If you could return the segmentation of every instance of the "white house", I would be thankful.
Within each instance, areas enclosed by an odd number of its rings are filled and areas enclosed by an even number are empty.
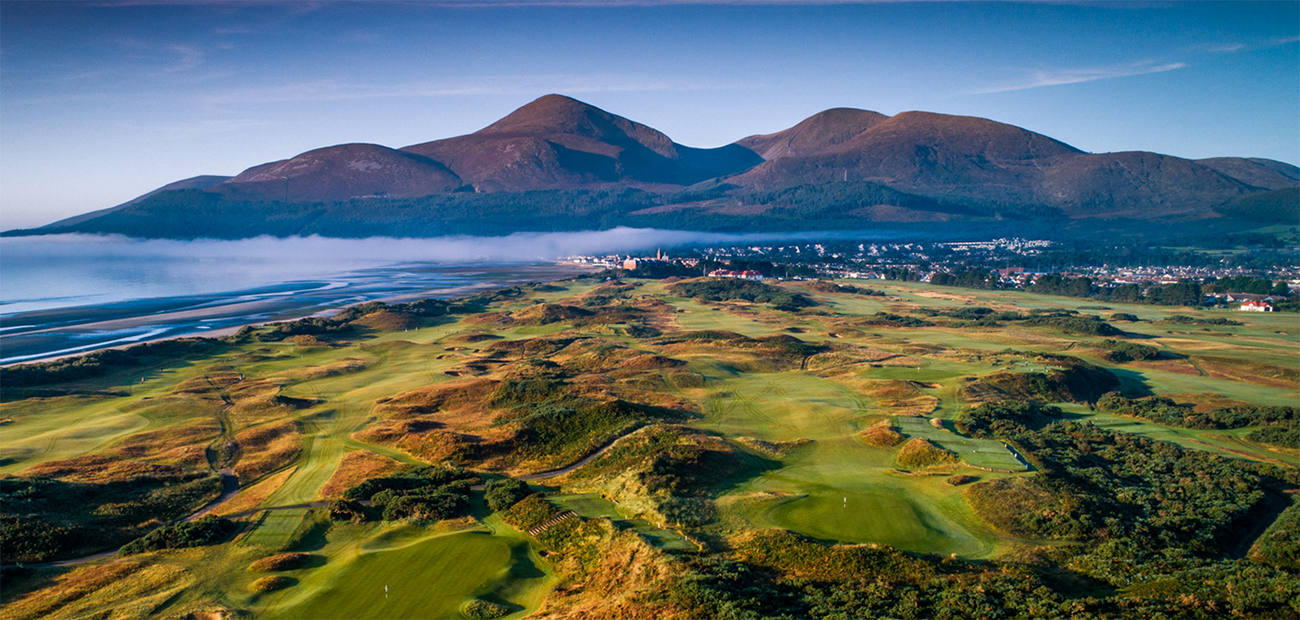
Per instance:
[[[1273,306],[1267,302],[1250,300],[1241,304],[1239,311],[1269,312],[1273,312],[1274,310]]]

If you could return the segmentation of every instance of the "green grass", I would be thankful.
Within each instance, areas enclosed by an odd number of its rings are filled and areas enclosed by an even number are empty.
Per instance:
[[[33,402],[7,403],[0,407],[0,418],[11,418],[13,422],[0,427],[0,434],[4,439],[0,444],[0,474],[11,474],[41,462],[68,459],[92,452],[107,446],[117,439],[146,429],[151,423],[140,414],[118,410],[124,399],[104,399],[70,396],[37,400]]]
[[[757,527],[780,527],[831,540],[890,544],[905,550],[986,557],[997,549],[998,537],[981,524],[961,498],[959,490],[943,484],[940,477],[902,476],[892,473],[894,450],[867,446],[852,436],[866,426],[866,416],[877,414],[864,397],[832,381],[801,372],[761,374],[754,373],[725,377],[714,376],[703,406],[707,416],[697,426],[735,436],[750,436],[773,442],[809,438],[815,442],[782,459],[782,468],[769,471],[736,489],[735,494],[758,492],[788,495],[757,503],[741,502],[738,516]],[[843,506],[845,496],[854,509],[845,513]],[[876,371],[908,372],[900,369],[881,368]]]
[[[681,311],[676,316],[677,325],[686,330],[718,330],[735,332],[750,337],[757,337],[770,335],[780,332],[778,328],[721,310],[716,310],[695,300],[673,297],[663,299]]]
[[[571,510],[586,519],[607,518],[614,520],[618,520],[623,518],[617,509],[614,503],[594,493],[586,493],[584,494],[552,495],[547,497],[548,501],[554,504],[562,510]]]
[[[955,453],[966,463],[973,466],[1020,471],[1025,470],[1025,466],[999,441],[967,437],[957,434],[946,428],[940,429],[932,426],[926,418],[910,417],[895,417],[894,424],[903,435],[924,438],[939,447]]]
[[[307,511],[306,509],[266,511],[256,522],[252,530],[240,539],[241,544],[251,546],[260,546],[277,550],[284,546],[303,521]]]
[[[926,541],[932,532],[938,534],[922,522],[923,517],[902,494],[866,491],[839,498],[827,495],[811,495],[777,503],[768,509],[767,518],[776,524],[822,539],[850,542],[887,542],[892,545],[916,548],[929,542],[944,545],[949,541],[936,540]]]
[[[520,536],[479,531],[467,531],[397,540],[395,545],[369,548],[355,544],[332,555],[327,565],[318,569],[288,573],[299,576],[299,586],[266,598],[260,617],[275,618],[373,618],[392,619],[415,618],[458,618],[461,603],[475,597],[506,604],[518,611],[513,618],[537,606],[551,579],[536,554]]]
[[[699,548],[684,539],[678,532],[672,530],[659,528],[647,521],[640,519],[636,519],[617,523],[621,527],[629,527],[648,542],[660,548],[668,550],[696,550]]]
[[[731,438],[743,436],[774,442],[809,439],[813,442],[790,452],[774,467],[725,491],[718,522],[704,527],[722,535],[750,527],[784,527],[825,540],[888,544],[909,551],[990,558],[1021,541],[992,531],[974,514],[960,489],[945,484],[943,476],[897,474],[894,448],[868,447],[854,435],[890,413],[845,385],[805,371],[746,373],[723,351],[702,347],[685,358],[689,369],[707,376],[705,386],[666,391],[697,404],[702,415],[690,424]],[[130,393],[123,397],[66,397],[0,404],[0,416],[16,420],[0,430],[0,475],[40,462],[101,451],[123,436],[212,415],[220,403],[200,409],[165,397],[176,384],[225,363],[254,378],[285,377],[284,396],[320,400],[316,406],[285,413],[303,422],[304,448],[292,475],[263,506],[313,502],[345,452],[361,447],[412,465],[416,460],[394,449],[364,445],[349,436],[370,424],[376,399],[451,380],[444,372],[463,364],[488,343],[466,345],[469,351],[450,352],[448,338],[462,333],[490,331],[508,340],[553,334],[569,328],[563,324],[501,328],[450,321],[413,331],[377,332],[334,348],[306,348],[287,343],[253,343],[199,362],[87,382],[79,388]],[[183,562],[202,581],[174,600],[225,600],[262,617],[459,617],[458,607],[471,596],[511,604],[519,616],[537,607],[553,579],[526,538],[487,516],[492,532],[466,531],[448,534],[446,526],[337,525],[317,551],[324,565],[289,572],[299,583],[279,592],[254,596],[246,588],[256,576],[243,570],[258,552],[283,547],[302,523],[304,510],[270,512],[238,544],[167,554],[167,561]],[[965,405],[957,396],[965,378],[998,370],[987,353],[1005,348],[1056,353],[1066,348],[1121,375],[1128,385],[1166,394],[1211,393],[1259,404],[1294,405],[1296,390],[1103,362],[1087,350],[1094,338],[1063,335],[1049,328],[867,329],[861,338],[835,325],[836,316],[773,313],[759,305],[751,318],[672,296],[663,299],[683,311],[671,317],[682,329],[734,331],[754,338],[802,327],[801,340],[859,345],[906,353],[918,366],[859,367],[860,378],[905,380],[938,385],[920,388],[941,401],[933,416],[947,420],[946,429],[933,428],[925,418],[896,418],[904,435],[924,438],[975,466],[1014,470],[1023,466],[996,441],[969,439],[953,433],[951,421]],[[1262,316],[1204,312],[1243,321],[1243,326],[1195,326],[1120,322],[1119,328],[1147,337],[1140,342],[1178,353],[1263,362],[1293,368],[1300,365],[1300,330],[1293,315]],[[1176,428],[1094,413],[1082,406],[1067,405],[1067,411],[1108,427],[1227,456],[1300,465],[1300,458],[1244,441],[1248,429],[1215,432]],[[869,282],[927,307],[955,307],[966,303],[1076,309],[1094,301],[995,291],[971,291],[916,284]],[[617,506],[594,495],[559,495],[552,501],[587,518],[608,518],[664,549],[695,549],[676,532],[621,515]],[[820,311],[867,316],[888,308],[892,301],[870,297],[819,294]],[[329,365],[343,358],[362,358],[364,369],[312,379],[291,378],[301,367]],[[1090,314],[1131,313],[1151,321],[1190,310],[1106,303],[1111,311],[1082,310]],[[592,287],[585,284],[538,295],[553,303]],[[655,349],[654,343],[615,332],[615,338],[638,349]],[[663,285],[651,282],[633,293],[663,295]],[[926,344],[948,347],[939,355],[908,348]],[[987,481],[1004,475],[963,470]],[[930,292],[956,297],[948,300],[924,296]]]
[[[699,548],[684,539],[677,531],[660,528],[643,519],[626,519],[619,511],[614,503],[593,493],[565,494],[547,496],[547,499],[561,510],[571,510],[586,519],[608,518],[618,527],[635,531],[650,543],[664,549],[675,550],[695,550]]]

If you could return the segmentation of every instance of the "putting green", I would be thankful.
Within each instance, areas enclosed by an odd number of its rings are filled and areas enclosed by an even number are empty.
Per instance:
[[[460,618],[459,606],[469,598],[480,597],[510,606],[518,612],[524,612],[538,603],[550,579],[524,540],[478,531],[472,531],[422,538],[400,547],[366,551],[355,547],[331,557],[326,566],[313,570],[293,572],[300,581],[299,585],[271,598],[260,616],[271,618],[316,618],[399,619]]]
[[[916,417],[895,417],[894,423],[901,433],[909,437],[921,437],[942,448],[958,454],[962,461],[971,466],[1002,470],[1023,471],[1028,468],[1000,441],[967,437],[931,425],[928,419]]]
[[[847,542],[885,542],[901,547],[923,542],[931,532],[922,522],[922,515],[904,498],[881,492],[860,491],[852,494],[835,497],[824,495],[813,495],[778,503],[769,509],[766,517],[773,522],[818,538]]]

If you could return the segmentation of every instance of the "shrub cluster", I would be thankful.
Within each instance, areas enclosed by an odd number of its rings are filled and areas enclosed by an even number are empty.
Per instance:
[[[1104,394],[1095,404],[1099,411],[1140,418],[1161,424],[1197,429],[1233,429],[1254,426],[1278,426],[1275,430],[1294,429],[1300,424],[1300,407],[1288,406],[1257,406],[1247,405],[1217,408],[1203,412],[1197,412],[1191,404],[1179,404],[1169,398],[1156,396],[1131,400],[1116,392]]]
[[[138,470],[101,483],[76,482],[44,477],[0,476],[0,552],[5,562],[39,562],[75,556],[121,545],[143,535],[159,521],[179,519],[221,494],[220,478],[209,473],[157,465],[141,465]],[[84,471],[90,471],[96,463],[77,464]]]
[[[468,618],[472,620],[492,620],[503,617],[510,614],[513,611],[507,606],[481,599],[475,598],[464,604],[461,611]]]
[[[1126,341],[1119,341],[1107,339],[1096,345],[1104,350],[1103,356],[1109,361],[1117,363],[1124,363],[1134,361],[1157,359],[1161,357],[1161,350],[1155,347]]]
[[[1099,317],[1092,315],[1061,312],[1059,313],[1040,313],[1025,319],[1024,324],[1034,326],[1048,326],[1057,328],[1064,332],[1100,336],[1117,336],[1123,333]]]
[[[933,322],[923,319],[906,315],[901,315],[882,311],[862,319],[858,322],[865,326],[900,327],[919,327],[934,326]]]
[[[1022,400],[1089,402],[1094,401],[1106,393],[1119,387],[1119,379],[1108,370],[1069,356],[1051,355],[1044,354],[1033,357],[1035,362],[1050,367],[1044,372],[1018,372],[1000,371],[982,377],[976,382],[964,386],[963,391],[966,395],[981,400],[1005,399]]]
[[[513,478],[505,478],[488,481],[485,486],[485,500],[491,510],[498,512],[508,509],[532,493],[527,483]]]
[[[1229,319],[1219,317],[1211,318],[1192,317],[1184,315],[1172,315],[1161,322],[1180,324],[1205,325],[1232,326],[1238,326],[1243,324],[1241,322]]]
[[[334,502],[329,507],[330,518],[337,520],[359,520],[369,515],[360,502],[371,501],[374,511],[380,514],[385,521],[411,518],[423,520],[442,520],[462,516],[469,511],[469,488],[480,481],[476,474],[458,468],[430,466],[424,466],[392,476],[367,479],[344,492],[343,500],[356,503]]]
[[[123,349],[106,349],[78,356],[37,363],[0,367],[0,384],[5,390],[66,382],[99,376],[115,370],[209,354],[228,345],[221,341],[207,338],[181,338],[141,344]]]
[[[669,290],[676,295],[710,301],[746,301],[756,303],[767,303],[777,309],[791,311],[816,305],[813,301],[804,295],[764,283],[748,280],[728,278],[709,278],[671,284]]]
[[[206,516],[190,522],[182,522],[158,528],[145,536],[123,546],[119,551],[119,555],[126,556],[167,549],[178,549],[212,545],[222,542],[234,534],[238,527],[233,521],[222,517]]]

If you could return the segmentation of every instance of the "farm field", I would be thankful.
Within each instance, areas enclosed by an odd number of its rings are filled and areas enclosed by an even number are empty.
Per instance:
[[[1096,409],[1102,392],[1169,397],[1191,412],[1295,406],[1300,387],[1300,327],[1292,316],[1197,315],[1232,318],[1241,325],[1194,325],[1167,321],[1193,310],[1112,304],[1102,311],[1078,300],[1020,293],[975,291],[893,282],[871,284],[883,294],[857,294],[795,281],[774,285],[765,294],[806,296],[805,306],[694,297],[674,282],[575,280],[484,294],[456,307],[378,306],[308,330],[263,326],[224,340],[204,355],[148,369],[112,369],[65,379],[6,374],[0,470],[10,485],[48,479],[92,498],[87,509],[24,513],[23,519],[48,519],[56,531],[133,531],[104,515],[204,505],[218,498],[217,473],[234,472],[240,487],[231,502],[235,533],[196,548],[155,550],[68,566],[44,566],[45,561],[79,559],[56,539],[42,539],[0,597],[5,618],[85,617],[131,601],[141,617],[392,618],[462,618],[486,609],[509,617],[562,616],[570,609],[627,611],[672,582],[709,555],[749,561],[753,537],[781,531],[833,548],[885,550],[909,558],[949,557],[951,562],[1003,562],[1085,543],[1004,520],[983,499],[991,488],[1029,502],[1029,486],[1046,474],[1002,437],[968,429],[971,410],[1008,401],[1032,403],[1054,420],[1175,445],[1194,454],[1295,472],[1300,451],[1258,440],[1259,425],[1190,429]],[[467,471],[475,480],[434,492],[465,494],[458,507],[416,518],[392,509],[410,471]],[[1105,322],[1114,313],[1136,314],[1141,321],[1108,321],[1122,336],[1078,333],[1056,325],[1009,321],[978,325],[944,314],[971,308],[1065,313]],[[166,475],[194,486],[185,496],[133,495],[119,482]],[[1105,347],[1108,337],[1155,347],[1158,358],[1115,363]],[[260,574],[248,565],[284,553],[306,554],[306,564]],[[485,482],[530,477],[531,490],[503,502]],[[1281,488],[1255,501],[1268,523],[1287,505]],[[388,494],[341,496],[372,481],[387,481]]]

